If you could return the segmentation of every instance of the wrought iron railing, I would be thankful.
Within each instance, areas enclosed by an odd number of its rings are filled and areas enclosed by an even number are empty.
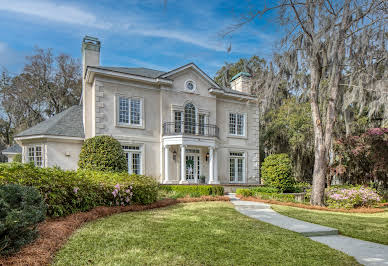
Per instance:
[[[218,137],[219,135],[219,129],[216,125],[199,123],[171,122],[165,122],[163,125],[163,134],[164,136],[175,135],[195,135],[199,136]]]

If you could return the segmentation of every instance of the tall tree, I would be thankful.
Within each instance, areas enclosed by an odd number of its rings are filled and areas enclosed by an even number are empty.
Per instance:
[[[223,87],[230,87],[230,82],[231,78],[240,72],[246,72],[252,75],[259,72],[263,70],[265,66],[265,60],[255,55],[250,58],[251,59],[242,58],[238,61],[234,63],[229,63],[225,62],[225,65],[219,70],[217,72],[214,79],[217,83]]]
[[[333,131],[338,113],[337,108],[345,87],[352,86],[351,79],[344,79],[348,70],[369,73],[380,64],[385,64],[387,59],[387,52],[384,41],[386,34],[386,26],[387,2],[382,0],[346,0],[342,1],[326,0],[306,0],[302,1],[282,0],[265,9],[257,9],[242,17],[242,21],[238,24],[234,30],[257,17],[274,10],[278,13],[282,25],[288,31],[282,41],[286,50],[277,62],[278,72],[292,84],[308,90],[314,131],[314,158],[313,185],[311,200],[311,205],[324,205],[324,189],[328,172],[329,154],[332,144]],[[358,63],[361,55],[368,55],[372,59]],[[378,77],[374,74],[373,79],[375,84]],[[356,47],[359,54],[354,53]],[[303,72],[308,75],[298,75]],[[272,85],[267,87],[277,88]]]
[[[65,54],[54,56],[51,49],[43,50],[36,47],[34,55],[28,57],[22,73],[12,76],[4,69],[0,81],[0,105],[1,109],[0,130],[1,137],[6,146],[12,144],[13,133],[23,130],[36,124],[41,121],[66,109],[71,106],[79,103],[81,92],[81,66],[79,61]]]

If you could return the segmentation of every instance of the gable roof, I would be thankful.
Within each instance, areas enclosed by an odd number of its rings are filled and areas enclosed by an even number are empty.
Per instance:
[[[93,68],[95,68],[105,70],[118,72],[126,74],[128,74],[145,77],[150,78],[156,78],[166,73],[167,72],[152,69],[146,68],[137,68],[117,67],[113,67],[97,66],[93,66]]]
[[[17,144],[15,144],[11,146],[6,149],[2,150],[1,152],[4,154],[15,154],[22,153],[22,148]]]
[[[84,138],[84,132],[82,112],[82,105],[76,105],[69,108],[62,112],[57,114],[50,118],[16,135],[17,138],[30,136],[43,135],[60,136],[73,137]]]
[[[177,68],[165,73],[160,76],[162,78],[167,78],[167,77],[184,70],[188,68],[192,68],[196,70],[198,72],[215,87],[218,88],[220,88],[220,86],[210,77],[201,69],[195,64],[192,62]]]

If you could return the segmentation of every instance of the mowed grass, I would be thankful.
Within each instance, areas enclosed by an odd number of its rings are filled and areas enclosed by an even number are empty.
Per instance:
[[[358,213],[343,213],[323,211],[308,210],[299,208],[277,205],[272,205],[272,208],[276,211],[284,215],[309,222],[327,226],[337,228],[342,235],[388,245],[388,209],[381,213],[370,214]]]
[[[250,218],[238,213],[229,202],[203,202],[197,203],[179,204],[171,207],[140,212],[131,212],[116,215],[90,223],[77,231],[55,257],[53,265],[83,265],[87,264],[98,265],[354,265],[358,264],[353,258],[333,249],[295,233]]]

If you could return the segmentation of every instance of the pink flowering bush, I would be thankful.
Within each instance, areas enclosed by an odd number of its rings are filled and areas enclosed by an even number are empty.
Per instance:
[[[329,208],[345,208],[370,207],[376,206],[381,200],[380,196],[376,192],[375,190],[369,187],[361,186],[344,188],[338,187],[332,187],[326,191],[327,198],[326,202]]]
[[[132,185],[128,186],[120,186],[120,184],[116,184],[112,193],[113,197],[114,197],[113,202],[115,205],[120,206],[118,205],[124,206],[129,205],[131,201],[133,195],[132,188],[133,190],[133,186]]]

